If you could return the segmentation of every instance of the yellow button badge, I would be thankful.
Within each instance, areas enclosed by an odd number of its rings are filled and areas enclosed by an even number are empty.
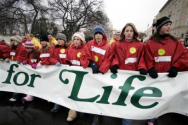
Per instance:
[[[78,58],[82,57],[81,56],[81,52],[78,52],[77,55]]]
[[[136,48],[135,47],[131,47],[129,50],[131,54],[132,54],[136,53]]]
[[[99,58],[98,57],[98,56],[95,55],[94,58],[97,63]]]
[[[65,53],[65,49],[61,49],[60,51],[61,53]]]
[[[163,49],[159,49],[158,51],[158,55],[162,56],[163,55],[165,54],[165,50]]]

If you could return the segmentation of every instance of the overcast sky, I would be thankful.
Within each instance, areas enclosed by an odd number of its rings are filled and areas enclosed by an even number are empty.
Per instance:
[[[157,15],[159,11],[168,0],[104,0],[104,10],[109,18],[112,24],[114,29],[121,30],[125,25],[125,24],[130,22],[134,23],[138,31],[144,31],[147,29],[148,23],[150,27],[152,24],[153,17]]]

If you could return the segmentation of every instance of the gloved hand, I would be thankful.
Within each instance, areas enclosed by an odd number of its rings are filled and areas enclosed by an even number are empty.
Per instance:
[[[150,70],[149,68],[149,73],[150,77],[154,78],[154,79],[158,77],[158,76],[157,72],[154,68],[153,66]]]
[[[92,61],[90,61],[89,67],[93,68],[92,69],[93,74],[97,74],[99,71],[99,69],[96,63]]]
[[[55,65],[59,67],[61,66],[60,62],[57,62]]]
[[[6,63],[9,63],[10,61],[9,57],[8,59],[7,57],[5,60]]]
[[[32,68],[35,69],[37,68],[37,64],[32,64]]]
[[[144,69],[140,69],[139,71],[141,75],[147,75],[147,71]]]
[[[66,63],[70,66],[72,66],[72,63],[70,61],[66,60]]]
[[[104,73],[100,71],[97,73],[100,73],[104,75]]]
[[[27,64],[27,61],[23,61],[22,64],[25,65]]]
[[[117,72],[118,66],[117,65],[113,65],[110,69],[110,71],[114,74],[118,73]]]
[[[178,72],[178,68],[173,66],[172,66],[170,70],[167,72],[169,72],[168,77],[173,78],[177,76]]]

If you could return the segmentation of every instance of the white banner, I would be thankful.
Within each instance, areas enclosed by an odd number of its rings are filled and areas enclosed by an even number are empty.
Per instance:
[[[183,72],[178,74],[177,78],[168,78],[166,73],[160,73],[158,79],[153,79],[148,76],[139,75],[139,73],[135,71],[128,71],[118,70],[117,76],[109,72],[105,74],[92,74],[91,68],[83,69],[82,67],[63,65],[61,67],[51,66],[39,66],[37,70],[32,69],[30,65],[25,66],[18,64],[14,62],[8,63],[0,62],[0,91],[6,91],[29,94],[43,99],[48,100],[61,105],[77,111],[95,114],[104,115],[122,118],[135,119],[146,119],[155,118],[162,115],[166,113],[173,112],[188,115],[188,72]]]

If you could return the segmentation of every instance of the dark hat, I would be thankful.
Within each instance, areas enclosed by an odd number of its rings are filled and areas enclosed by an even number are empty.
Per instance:
[[[165,16],[166,17],[163,17],[157,20],[156,25],[156,29],[158,30],[164,25],[167,23],[171,23],[173,22],[169,19],[171,18],[169,18]]]
[[[47,36],[48,35],[43,35],[40,37],[40,41],[44,41],[49,42],[49,40]]]
[[[104,37],[105,32],[104,34],[104,30],[102,26],[99,25],[95,27],[94,30],[94,34],[99,33],[101,33]]]

